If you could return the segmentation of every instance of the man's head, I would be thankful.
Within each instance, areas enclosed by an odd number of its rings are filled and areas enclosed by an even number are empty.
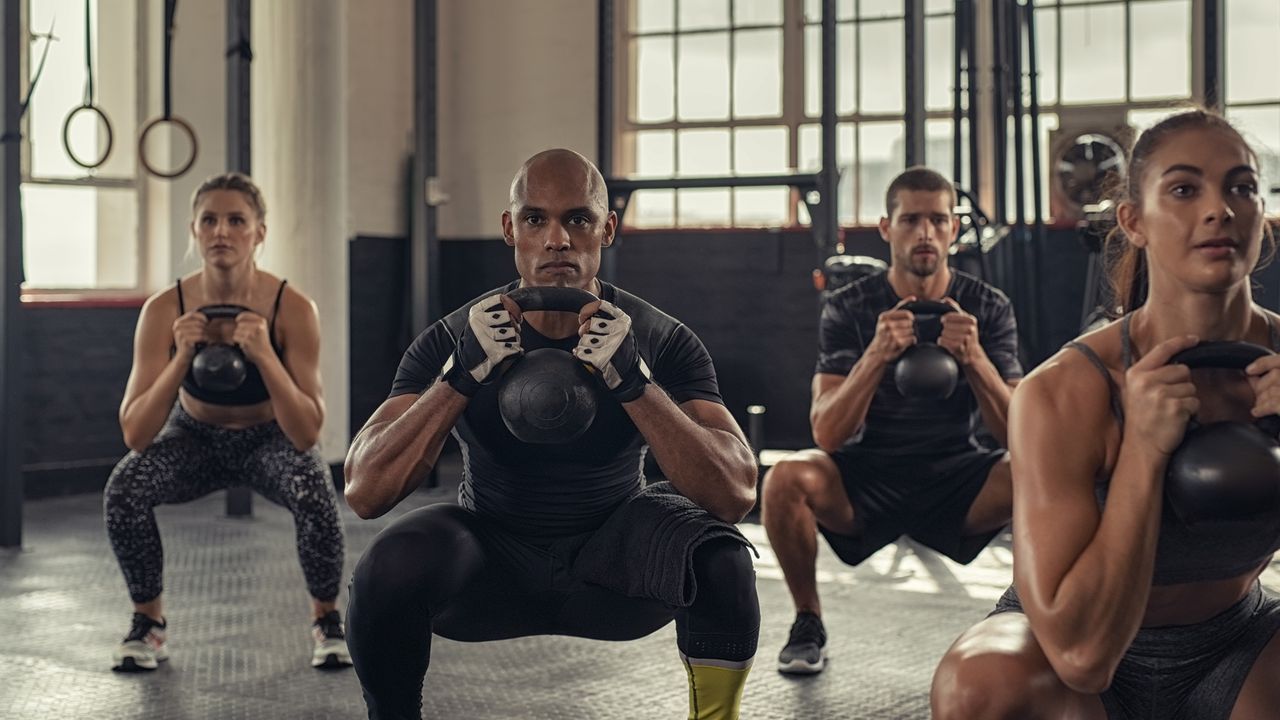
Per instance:
[[[508,209],[501,215],[505,242],[514,248],[517,269],[525,285],[577,287],[591,291],[600,265],[601,249],[612,243],[617,222],[616,214],[609,210],[604,180],[598,169],[582,155],[568,149],[553,149],[538,153],[525,162],[512,180]]]
[[[881,218],[879,225],[881,237],[890,244],[892,264],[920,277],[929,277],[945,265],[948,250],[958,234],[960,223],[954,212],[956,197],[953,185],[939,173],[921,166],[909,168],[890,182],[886,195],[886,216]]]

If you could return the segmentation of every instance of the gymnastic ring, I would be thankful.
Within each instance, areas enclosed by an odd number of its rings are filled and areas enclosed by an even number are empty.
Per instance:
[[[161,117],[149,121],[142,131],[139,141],[138,150],[139,160],[145,170],[151,174],[162,178],[171,179],[176,178],[186,173],[194,164],[198,155],[198,141],[194,130],[188,122],[177,116]],[[149,162],[146,156],[145,145],[147,136],[154,128],[163,123],[171,123],[183,129],[190,138],[192,145],[191,156],[177,170],[170,172],[163,172],[153,167]]]
[[[69,158],[77,165],[86,169],[96,169],[104,164],[112,151],[114,138],[112,126],[110,120],[102,109],[92,104],[84,104],[72,110],[65,118],[62,129],[62,138],[64,149]],[[99,159],[95,162],[90,163],[79,158],[72,149],[70,142],[70,125],[74,117],[84,111],[88,111],[97,115],[101,120],[106,132],[106,148]]]

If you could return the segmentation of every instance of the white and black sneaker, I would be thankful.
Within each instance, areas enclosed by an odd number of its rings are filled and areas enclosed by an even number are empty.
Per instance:
[[[114,652],[112,670],[119,672],[132,672],[151,671],[157,669],[159,661],[168,660],[166,640],[167,623],[156,621],[144,614],[135,612],[132,618],[131,630]]]
[[[778,660],[778,671],[785,674],[808,675],[820,673],[825,668],[827,635],[820,617],[810,612],[800,612],[797,616],[791,628],[788,642],[781,651]]]
[[[316,668],[335,669],[351,666],[352,662],[345,639],[344,629],[340,613],[336,610],[331,610],[324,616],[316,620],[312,627],[312,633],[315,643],[311,665]]]

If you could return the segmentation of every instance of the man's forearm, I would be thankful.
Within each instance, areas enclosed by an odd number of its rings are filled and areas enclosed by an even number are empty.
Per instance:
[[[828,452],[836,450],[858,431],[865,421],[869,407],[882,379],[887,363],[877,355],[868,353],[861,357],[840,385],[833,390],[815,398],[810,416],[812,433],[815,443],[822,449]]]
[[[1012,394],[1012,388],[986,356],[964,368],[965,376],[978,403],[980,412],[985,426],[1002,446],[1007,446],[1008,409]]]
[[[754,506],[757,469],[754,455],[744,442],[732,432],[699,424],[679,407],[657,386],[649,385],[641,397],[622,405],[649,445],[666,478],[683,494],[719,518],[731,522],[739,521]]]

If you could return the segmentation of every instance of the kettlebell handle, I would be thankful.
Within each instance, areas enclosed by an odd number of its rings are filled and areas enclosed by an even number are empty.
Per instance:
[[[900,309],[909,311],[917,315],[940,316],[950,313],[955,312],[955,308],[951,305],[947,303],[935,300],[916,300],[903,305]]]
[[[1274,354],[1271,350],[1255,344],[1239,341],[1204,341],[1191,348],[1179,352],[1170,359],[1169,364],[1182,364],[1192,369],[1213,368],[1242,370],[1259,358]]]
[[[250,309],[244,306],[233,304],[214,304],[198,308],[197,311],[205,315],[207,319],[211,320],[220,319],[233,319],[241,313],[246,312],[252,312]]]
[[[588,304],[600,299],[593,294],[579,288],[561,287],[520,287],[506,294],[523,312],[540,311],[552,311],[578,313]]]

